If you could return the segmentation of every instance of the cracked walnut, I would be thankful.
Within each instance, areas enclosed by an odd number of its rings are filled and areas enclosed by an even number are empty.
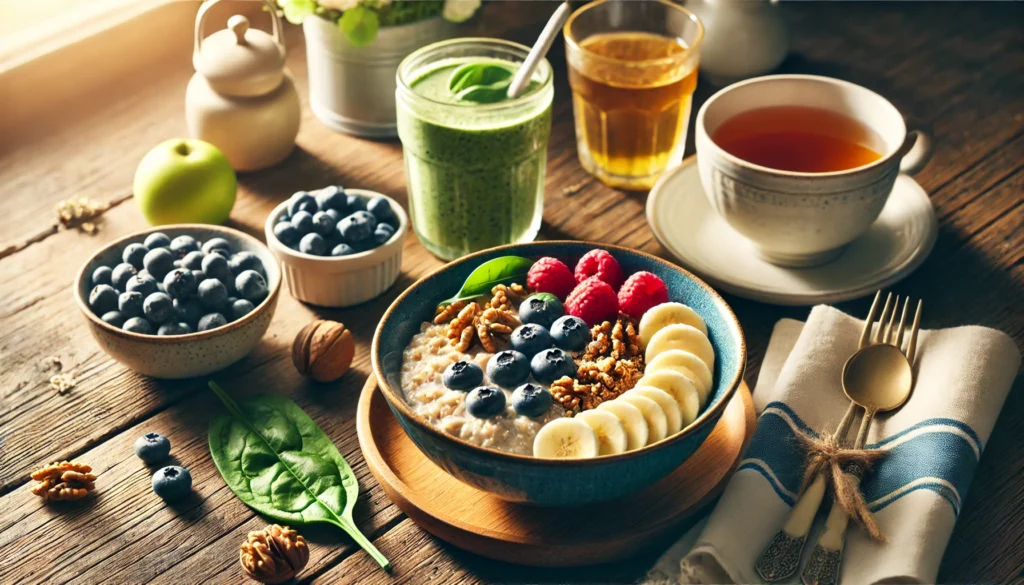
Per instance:
[[[492,353],[498,350],[497,341],[506,339],[519,324],[517,309],[518,304],[528,293],[520,284],[507,285],[500,284],[491,289],[492,297],[487,302],[459,301],[440,308],[433,321],[437,325],[448,323],[446,335],[458,350],[464,352],[468,351],[475,340],[479,340],[482,347],[487,351]]]

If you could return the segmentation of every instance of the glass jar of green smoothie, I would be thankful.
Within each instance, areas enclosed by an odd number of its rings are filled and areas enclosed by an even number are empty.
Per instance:
[[[543,59],[528,88],[521,96],[509,100],[504,93],[510,79],[528,54],[528,47],[496,39],[466,38],[430,44],[409,55],[398,68],[396,98],[398,132],[403,148],[412,224],[419,239],[436,256],[449,260],[493,246],[534,240],[539,230],[542,217],[547,148],[550,131],[553,90],[551,65]]]

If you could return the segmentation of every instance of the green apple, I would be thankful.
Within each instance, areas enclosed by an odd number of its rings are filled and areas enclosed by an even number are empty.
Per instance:
[[[134,196],[141,213],[151,225],[159,225],[177,223],[197,223],[220,224],[227,220],[236,198],[237,182],[236,175],[227,158],[218,148],[202,140],[176,138],[160,143],[146,154],[137,168],[134,179]]]

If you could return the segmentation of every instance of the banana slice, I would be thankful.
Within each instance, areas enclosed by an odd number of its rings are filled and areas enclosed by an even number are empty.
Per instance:
[[[656,443],[666,437],[668,425],[667,417],[664,411],[658,403],[651,399],[639,394],[630,394],[627,392],[615,399],[614,401],[623,401],[634,406],[639,409],[647,423],[649,433],[647,443],[649,445]]]
[[[691,352],[702,360],[709,370],[713,370],[715,358],[714,350],[707,336],[692,326],[683,324],[672,324],[661,329],[653,336],[646,348],[645,359],[649,363],[661,353],[673,349],[678,349]]]
[[[598,455],[604,455],[624,453],[627,449],[628,439],[624,426],[618,417],[610,411],[594,409],[577,414],[574,418],[583,421],[595,431],[599,444]]]
[[[692,353],[684,350],[668,350],[660,353],[650,362],[648,362],[644,372],[648,374],[666,369],[678,371],[693,381],[701,397],[700,405],[702,409],[713,386],[713,379],[712,372],[702,360]]]
[[[647,422],[643,414],[636,406],[617,399],[601,403],[597,408],[611,413],[617,417],[622,424],[627,436],[627,451],[638,449],[647,444],[650,433]]]
[[[589,458],[597,456],[599,447],[598,438],[594,431],[586,422],[573,418],[559,418],[549,422],[542,427],[535,437],[533,448],[534,456],[544,458]]]
[[[675,370],[666,369],[646,374],[636,383],[636,387],[649,386],[657,388],[669,394],[676,402],[681,412],[681,425],[685,427],[693,422],[703,405],[700,401],[700,396],[693,381]]]
[[[667,302],[651,308],[642,317],[639,324],[639,334],[642,344],[646,348],[652,337],[661,329],[672,324],[687,324],[707,335],[707,327],[702,317],[690,307],[681,303]]]
[[[666,436],[671,436],[680,431],[683,423],[683,414],[680,407],[675,398],[664,390],[653,386],[639,386],[623,394],[637,394],[650,399],[657,403],[664,413],[666,417]]]

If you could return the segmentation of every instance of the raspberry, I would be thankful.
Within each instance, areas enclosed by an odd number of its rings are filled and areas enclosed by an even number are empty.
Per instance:
[[[556,258],[548,257],[542,257],[531,266],[527,276],[527,284],[530,290],[537,292],[545,292],[553,294],[563,301],[576,285],[575,279],[568,266]]]
[[[660,278],[650,272],[640,271],[631,275],[618,292],[618,301],[621,311],[635,319],[640,319],[647,310],[657,305],[668,302],[668,295],[666,286]]]
[[[595,277],[609,284],[615,291],[622,285],[624,278],[621,267],[610,253],[601,249],[595,249],[584,255],[577,264],[575,270],[575,279],[577,283],[581,283],[591,277]]]
[[[618,312],[618,303],[615,292],[609,284],[596,277],[591,277],[581,283],[570,293],[565,302],[564,306],[568,314],[582,319],[589,325],[594,325],[615,317]]]

